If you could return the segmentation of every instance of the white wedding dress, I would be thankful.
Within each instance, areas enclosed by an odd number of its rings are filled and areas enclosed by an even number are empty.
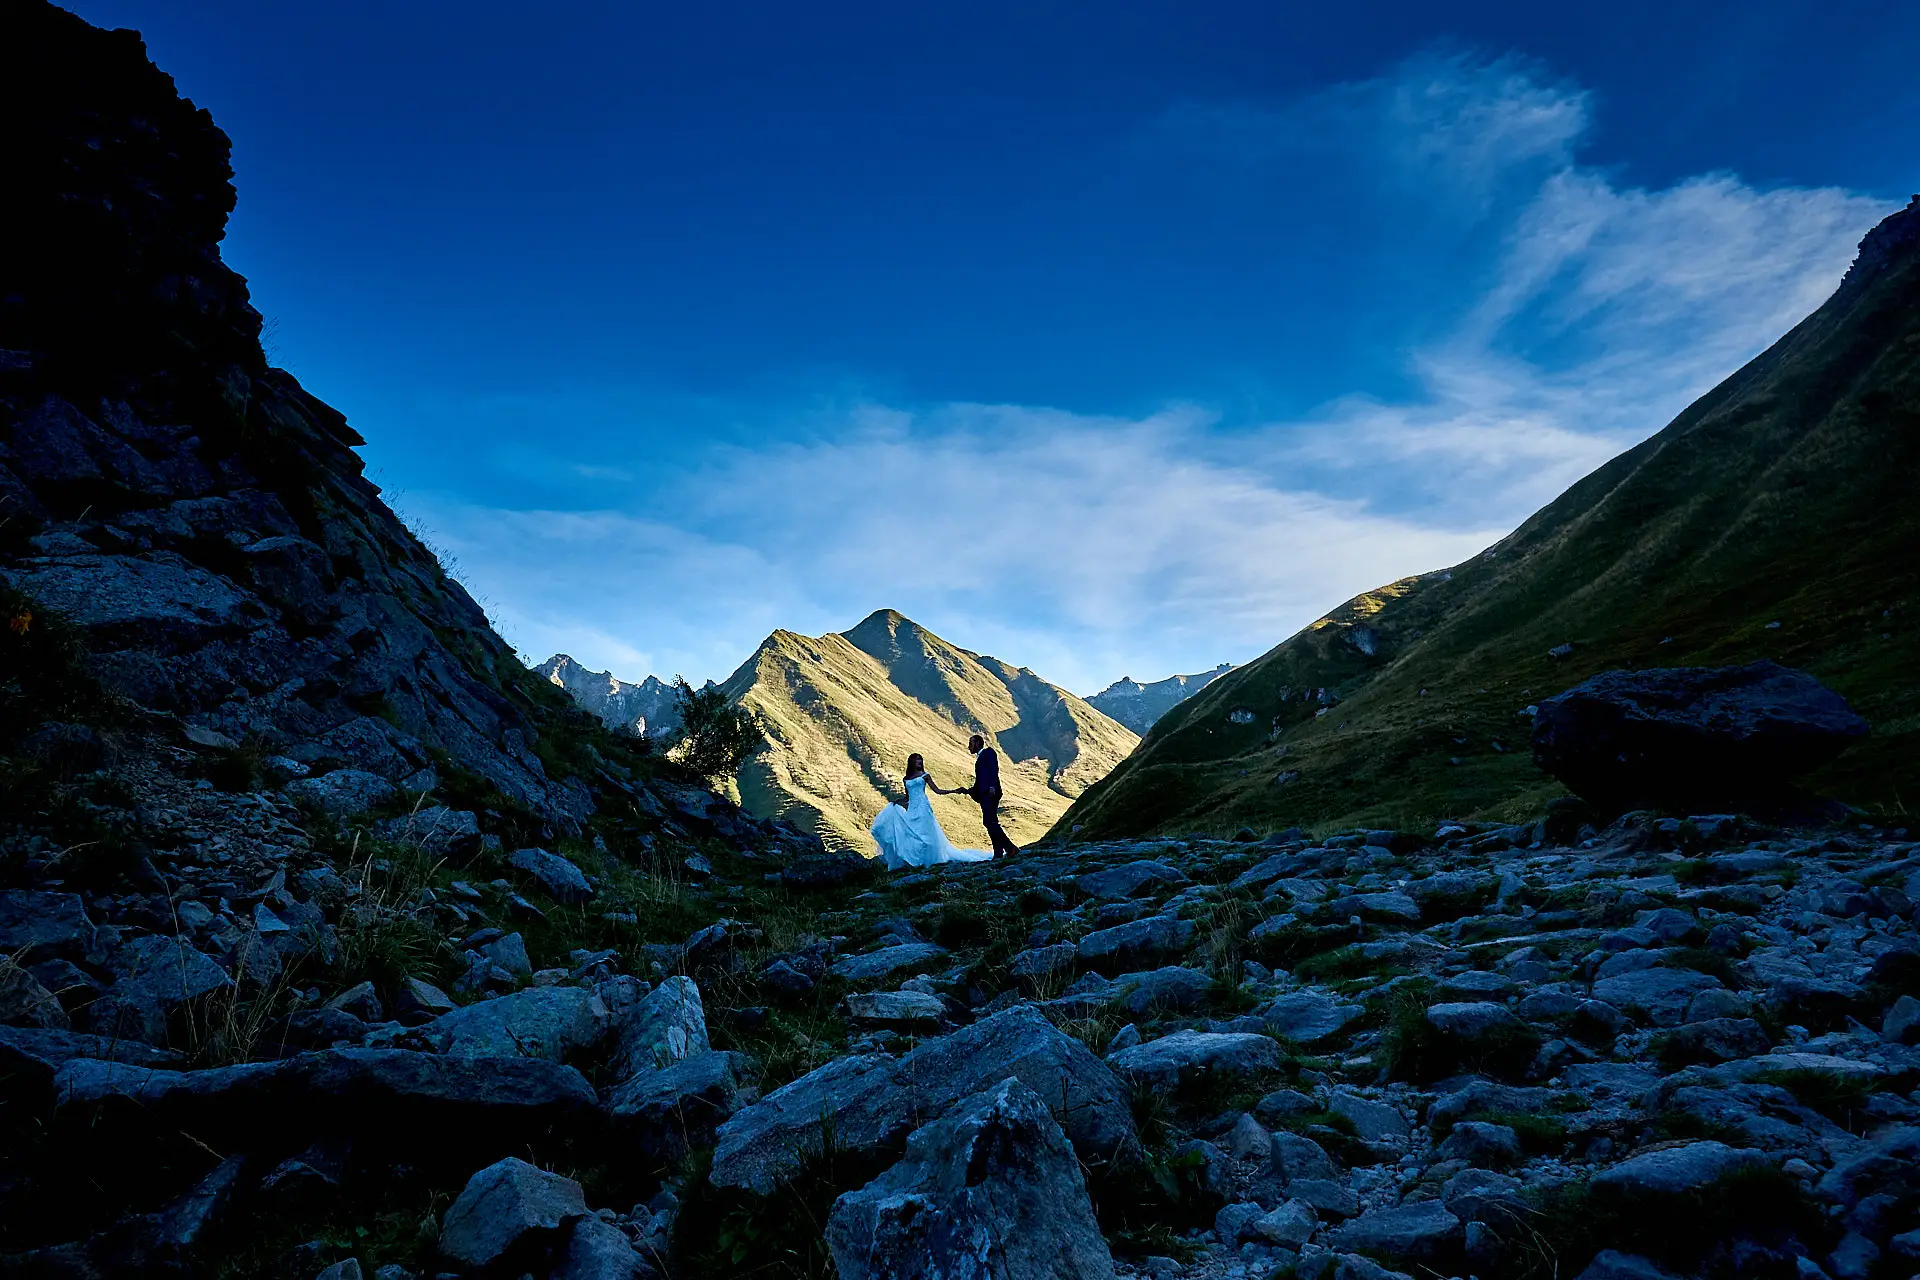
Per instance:
[[[908,804],[905,810],[893,802],[885,805],[870,827],[882,859],[889,869],[930,866],[948,862],[974,862],[991,860],[991,851],[957,848],[948,840],[931,807],[926,777],[922,775],[905,780]]]

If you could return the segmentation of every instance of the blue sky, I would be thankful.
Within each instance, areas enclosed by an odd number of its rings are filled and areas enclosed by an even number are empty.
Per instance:
[[[560,649],[621,675],[725,676],[772,627],[821,633],[891,605],[962,645],[1018,662],[1078,691],[1248,659],[1359,590],[1470,556],[1605,458],[1644,437],[1791,325],[1837,284],[1861,232],[1920,187],[1920,6],[1804,3],[1426,4],[547,4],[78,0],[90,21],[142,29],[159,64],[234,137],[240,201],[225,250],[272,324],[271,354],[366,434],[369,470],[531,660]]]

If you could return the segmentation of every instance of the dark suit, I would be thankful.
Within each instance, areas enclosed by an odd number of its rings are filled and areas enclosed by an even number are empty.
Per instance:
[[[982,810],[983,825],[990,839],[994,856],[1012,856],[1020,852],[1002,829],[998,816],[998,807],[1002,797],[997,754],[992,747],[984,747],[975,757],[976,770],[974,784],[965,792],[977,801]]]

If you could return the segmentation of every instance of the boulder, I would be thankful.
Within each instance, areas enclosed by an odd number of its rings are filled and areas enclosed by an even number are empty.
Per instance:
[[[509,863],[532,877],[548,895],[557,902],[572,905],[584,903],[594,897],[595,891],[576,865],[562,856],[538,848],[523,848],[509,855]]]
[[[1678,1275],[1663,1268],[1644,1256],[1624,1253],[1613,1249],[1606,1249],[1599,1252],[1576,1280],[1682,1280]]]
[[[1522,1185],[1518,1178],[1486,1169],[1469,1168],[1454,1175],[1442,1186],[1442,1200],[1450,1212],[1464,1221],[1479,1221],[1505,1225],[1519,1220],[1527,1212],[1521,1196]]]
[[[1290,1199],[1278,1207],[1254,1220],[1248,1229],[1252,1236],[1286,1248],[1297,1249],[1311,1239],[1318,1226],[1318,1218],[1312,1206],[1299,1199]]]
[[[480,850],[483,838],[476,816],[472,811],[450,809],[443,806],[427,806],[403,816],[386,820],[374,825],[375,834],[397,844],[415,846],[434,858],[467,859]]]
[[[1691,970],[1670,968],[1647,968],[1599,979],[1593,986],[1594,997],[1605,1003],[1634,1013],[1654,1025],[1664,1027],[1678,1026],[1684,1021],[1690,1001],[1701,992],[1721,986],[1717,978]]]
[[[1734,1148],[1718,1141],[1706,1140],[1640,1154],[1614,1165],[1593,1177],[1594,1186],[1632,1195],[1671,1196],[1697,1191],[1740,1169],[1765,1167],[1771,1164],[1764,1152],[1755,1149]]]
[[[1021,951],[1009,961],[1008,974],[1030,990],[1056,975],[1070,975],[1078,961],[1078,946],[1071,941]]]
[[[1476,1166],[1498,1168],[1517,1164],[1523,1159],[1523,1153],[1515,1130],[1507,1125],[1482,1122],[1463,1121],[1454,1125],[1447,1137],[1438,1147],[1437,1154],[1441,1160],[1459,1159]]]
[[[0,892],[0,952],[25,965],[50,958],[81,959],[93,943],[94,931],[79,894],[15,889]]]
[[[642,1072],[608,1091],[607,1105],[616,1122],[632,1135],[644,1153],[667,1162],[681,1158],[688,1150],[711,1145],[717,1128],[753,1098],[751,1061],[737,1052],[706,1049],[689,1055],[661,1069]]]
[[[829,973],[854,983],[864,983],[880,981],[899,973],[926,967],[946,954],[944,949],[934,944],[922,942],[907,942],[885,947],[860,955],[844,957],[829,967]]]
[[[52,1083],[59,1123],[75,1122],[77,1137],[113,1142],[123,1126],[173,1126],[206,1141],[245,1147],[267,1131],[287,1147],[318,1137],[351,1137],[419,1152],[476,1147],[509,1152],[541,1133],[582,1125],[595,1112],[596,1098],[589,1083],[574,1068],[532,1058],[473,1059],[392,1049],[344,1048],[301,1053],[287,1059],[192,1071],[172,1071],[87,1059],[72,1059],[59,1068]]]
[[[1016,1078],[1009,1078],[953,1103],[941,1116],[910,1134],[903,1159],[864,1188],[838,1197],[827,1222],[826,1239],[841,1280],[884,1280],[907,1276],[976,1276],[1007,1280],[1112,1280],[1114,1265],[1094,1215],[1076,1155],[1042,1098]]]
[[[1662,1047],[1662,1059],[1682,1063],[1729,1062],[1767,1053],[1771,1041],[1759,1023],[1749,1018],[1712,1018],[1688,1023],[1669,1032]]]
[[[508,1157],[474,1174],[443,1216],[437,1246],[442,1256],[464,1267],[477,1270],[494,1266],[518,1247],[549,1237],[588,1215],[581,1186],[572,1180],[540,1169],[516,1157]]]
[[[1322,991],[1308,990],[1281,995],[1259,1013],[1273,1033],[1283,1039],[1305,1046],[1333,1036],[1364,1012],[1363,1006],[1342,1001]]]
[[[1437,1259],[1459,1239],[1462,1222],[1439,1200],[1428,1200],[1368,1211],[1330,1232],[1325,1242],[1330,1248],[1398,1262],[1421,1263]]]
[[[624,1232],[610,1223],[590,1215],[576,1222],[556,1265],[550,1273],[550,1280],[643,1280],[650,1272]]]
[[[699,989],[692,979],[674,975],[637,999],[621,995],[607,1001],[613,1026],[614,1046],[608,1066],[615,1079],[628,1079],[711,1048]]]
[[[1656,669],[1606,672],[1537,705],[1532,740],[1534,761],[1588,801],[1611,812],[1637,807],[1661,807],[1684,813],[1775,809],[1788,791],[1788,783],[1829,761],[1869,730],[1841,697],[1807,674],[1764,661],[1740,667]]]
[[[60,1029],[0,1026],[0,1098],[18,1101],[36,1111],[52,1102],[55,1076],[64,1065],[77,1059],[121,1064],[150,1069],[173,1069],[183,1062],[179,1053],[157,1048],[140,1041],[88,1035]]]
[[[1213,1033],[1183,1030],[1114,1054],[1109,1060],[1110,1065],[1124,1076],[1158,1089],[1171,1089],[1203,1077],[1237,1076],[1248,1077],[1276,1071],[1284,1058],[1279,1043],[1270,1037],[1253,1033]]]
[[[169,1016],[184,1004],[233,985],[222,966],[181,939],[147,935],[129,940],[114,951],[108,965],[116,980],[112,986],[88,1011],[92,1031],[102,1035],[132,1036],[155,1044],[165,1042]]]
[[[532,988],[451,1010],[421,1028],[421,1035],[440,1053],[458,1057],[485,1058],[527,1057],[559,1062],[574,1054],[592,1049],[607,1034],[610,1018],[606,1007],[595,993],[576,987],[557,986]]]
[[[848,1016],[853,1022],[867,1026],[923,1027],[938,1024],[945,1018],[945,1004],[937,997],[923,992],[901,991],[852,993],[845,998]]]
[[[1356,894],[1332,900],[1321,909],[1326,914],[1340,919],[1356,915],[1367,921],[1378,923],[1416,923],[1420,918],[1420,908],[1413,898],[1402,892],[1376,892]]]
[[[399,798],[401,793],[393,783],[375,773],[353,768],[340,768],[318,776],[297,779],[285,785],[284,792],[296,802],[317,810],[337,820],[352,818]]]
[[[1193,922],[1170,915],[1158,915],[1091,932],[1078,941],[1078,955],[1082,964],[1107,971],[1138,967],[1141,963],[1171,958],[1185,951],[1192,939],[1196,927]]]
[[[1188,884],[1188,877],[1181,871],[1157,861],[1139,860],[1120,866],[1079,876],[1073,884],[1086,897],[1104,901],[1117,901],[1133,897],[1148,889],[1162,887],[1176,887]]]
[[[1439,1031],[1458,1040],[1473,1043],[1516,1028],[1522,1024],[1504,1005],[1483,1001],[1441,1003],[1430,1006],[1425,1013],[1426,1021]]]
[[[23,1026],[47,1029],[65,1030],[70,1028],[70,1018],[56,996],[44,986],[29,972],[4,955],[0,955],[0,1025]]]
[[[1409,1139],[1412,1130],[1405,1117],[1394,1107],[1387,1103],[1365,1098],[1343,1091],[1335,1091],[1328,1098],[1328,1109],[1353,1123],[1356,1135],[1366,1142],[1378,1142],[1386,1140]]]
[[[437,987],[420,978],[409,976],[402,980],[396,998],[396,1016],[406,1025],[417,1025],[454,1010],[456,1006],[448,995]]]
[[[361,981],[327,1001],[324,1007],[329,1010],[343,1012],[363,1022],[377,1022],[383,1020],[383,1010],[374,986],[371,981]]]
[[[1362,1255],[1327,1250],[1302,1257],[1294,1273],[1296,1280],[1414,1280],[1407,1273],[1389,1269]]]
[[[731,1118],[719,1130],[711,1176],[715,1185],[745,1187],[765,1195],[797,1173],[820,1148],[823,1116],[831,1116],[835,1144],[850,1151],[870,1153],[895,1146],[917,1127],[958,1100],[1014,1075],[1048,1103],[1083,1160],[1091,1164],[1136,1161],[1140,1151],[1126,1091],[1112,1071],[1078,1041],[1061,1033],[1031,1006],[1018,1006],[921,1045],[897,1061],[879,1054],[842,1057],[792,1082]]]
[[[1109,1001],[1137,1016],[1145,1015],[1152,1011],[1186,1011],[1198,1008],[1205,1002],[1212,989],[1213,981],[1209,975],[1198,970],[1177,966],[1168,966],[1153,971],[1120,975],[1111,985]]]
[[[1272,1168],[1284,1187],[1290,1188],[1298,1180],[1333,1181],[1337,1176],[1336,1168],[1326,1151],[1312,1139],[1286,1131],[1273,1133],[1270,1150]]]
[[[1920,1044],[1920,1000],[1910,995],[1902,995],[1889,1008],[1883,1019],[1881,1034],[1883,1039],[1891,1043],[1906,1045]]]

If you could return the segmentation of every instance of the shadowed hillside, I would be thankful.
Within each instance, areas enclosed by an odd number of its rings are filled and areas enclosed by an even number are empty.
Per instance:
[[[721,688],[750,711],[769,745],[746,764],[738,778],[742,804],[755,815],[784,817],[815,829],[828,843],[871,853],[868,825],[881,806],[898,794],[906,756],[919,750],[940,786],[964,785],[973,775],[965,740],[975,728],[990,737],[1003,757],[1004,823],[1016,842],[1041,835],[1078,795],[1122,759],[1138,739],[1078,698],[1023,669],[955,647],[893,611],[883,609],[844,633],[813,638],[777,630]],[[943,824],[958,844],[979,843],[979,809],[965,798],[933,798]]]
[[[1920,795],[1920,628],[1920,520],[1912,497],[1920,471],[1920,199],[1869,233],[1846,280],[1827,304],[1649,440],[1586,477],[1495,547],[1452,569],[1404,579],[1354,599],[1166,714],[1127,761],[1082,797],[1061,824],[1090,836],[1241,826],[1412,824],[1444,815],[1523,814],[1559,788],[1529,762],[1526,706],[1606,668],[1738,663],[1766,657],[1811,671],[1849,698],[1875,732],[1814,781],[1852,804],[1899,807]]]

